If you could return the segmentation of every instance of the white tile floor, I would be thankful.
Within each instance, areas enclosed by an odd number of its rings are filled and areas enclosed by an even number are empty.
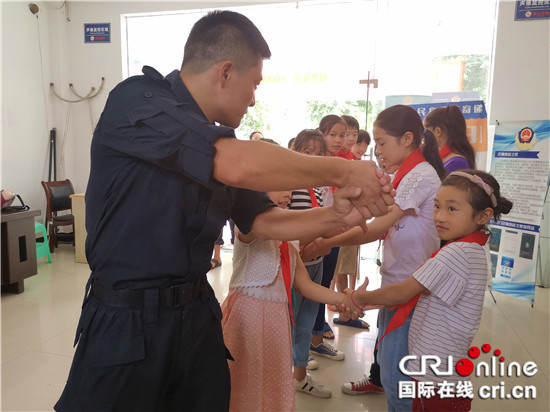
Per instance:
[[[1,411],[51,411],[63,388],[74,351],[72,344],[89,269],[87,265],[74,262],[74,249],[68,245],[61,245],[52,257],[54,263],[48,264],[43,257],[38,263],[39,274],[25,281],[25,292],[20,295],[1,293],[1,350],[2,376]],[[539,366],[536,375],[530,378],[487,378],[474,380],[474,387],[485,385],[497,385],[504,380],[507,389],[517,385],[532,385],[536,387],[536,400],[482,400],[476,397],[473,404],[473,411],[549,411],[549,290],[537,288],[534,309],[527,303],[496,293],[496,305],[487,292],[481,326],[474,342],[477,346],[487,343],[499,348],[508,361],[524,362],[533,361]],[[348,396],[342,393],[340,387],[343,382],[360,378],[372,360],[372,352],[376,335],[376,314],[373,310],[364,319],[372,325],[371,331],[361,331],[346,327],[333,326],[336,336],[333,345],[346,353],[346,359],[339,363],[322,358],[318,359],[319,369],[310,373],[323,382],[334,392],[331,399],[318,399],[302,393],[297,393],[297,410],[302,411],[386,411],[385,397],[381,395]],[[208,273],[208,277],[220,302],[225,298],[231,271],[231,250],[223,249],[223,266]],[[373,259],[364,259],[361,266],[362,275],[370,274],[371,287],[376,287],[380,280],[373,273]],[[373,257],[372,248],[363,248],[362,255]]]

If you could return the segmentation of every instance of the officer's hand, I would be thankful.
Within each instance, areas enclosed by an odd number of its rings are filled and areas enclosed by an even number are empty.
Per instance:
[[[348,172],[345,178],[345,187],[350,186],[354,188],[360,188],[361,192],[359,196],[351,200],[358,212],[366,219],[386,214],[390,205],[394,204],[395,191],[392,186],[390,177],[376,167],[375,163],[371,161],[351,161],[347,163]]]

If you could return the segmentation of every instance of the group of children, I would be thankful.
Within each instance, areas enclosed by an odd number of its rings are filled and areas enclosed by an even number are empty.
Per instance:
[[[396,191],[395,204],[389,213],[368,222],[366,232],[359,228],[331,233],[307,243],[255,239],[253,234],[236,233],[229,295],[222,305],[222,325],[226,344],[234,359],[229,362],[232,383],[230,409],[235,411],[254,410],[294,410],[296,390],[320,397],[331,397],[331,391],[312,378],[306,371],[317,366],[310,354],[324,356],[334,360],[344,360],[344,354],[322,340],[327,331],[324,303],[348,310],[335,322],[366,329],[369,325],[357,318],[367,309],[379,307],[377,351],[369,376],[343,385],[342,390],[350,394],[385,392],[389,411],[426,410],[470,410],[470,398],[429,398],[401,399],[398,384],[412,379],[400,371],[399,364],[406,355],[438,355],[444,362],[450,354],[456,359],[465,357],[479,326],[488,270],[484,246],[488,238],[486,223],[511,211],[512,203],[501,196],[498,182],[489,174],[475,169],[475,161],[466,145],[465,126],[454,109],[435,109],[423,122],[415,110],[398,104],[383,110],[374,121],[373,135],[379,167],[395,175],[392,182]],[[311,156],[335,156],[359,160],[368,149],[368,133],[360,131],[356,119],[330,115],[323,118],[318,129],[301,131],[294,140],[292,150]],[[366,283],[356,290],[354,281],[347,284],[348,274],[354,280],[357,273],[359,245],[375,241],[382,242],[381,289],[366,292]],[[283,208],[304,209],[331,206],[335,187],[268,193],[274,203]],[[443,161],[469,167],[448,174]],[[418,362],[408,361],[406,371],[419,372]],[[438,381],[437,377],[428,374],[416,377],[417,381]],[[330,289],[330,282],[336,273],[337,292]],[[454,374],[446,380],[467,379]]]

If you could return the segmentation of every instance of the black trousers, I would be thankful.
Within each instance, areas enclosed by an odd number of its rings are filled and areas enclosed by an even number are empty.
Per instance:
[[[377,351],[378,340],[378,336],[375,343],[375,347],[373,355],[374,355],[374,361],[371,365],[368,379],[375,385],[381,387],[382,387],[381,379],[380,374],[380,366],[377,361],[377,357],[378,349]]]
[[[117,308],[105,305],[92,295],[84,304],[77,333],[82,331],[66,386],[54,409],[59,411],[226,411],[229,407],[230,385],[227,358],[229,354],[225,347],[220,323],[221,311],[213,293],[178,309],[157,307],[140,309]]]

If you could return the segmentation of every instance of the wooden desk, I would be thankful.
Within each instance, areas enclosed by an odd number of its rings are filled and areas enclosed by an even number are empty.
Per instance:
[[[85,243],[87,235],[85,224],[85,194],[74,194],[69,196],[72,202],[72,213],[74,217],[75,246],[75,260],[79,263],[87,263],[85,252]]]
[[[26,211],[1,211],[1,256],[2,260],[1,267],[1,279],[2,289],[9,292],[20,293],[24,292],[24,279],[37,274],[36,238],[35,235],[34,217],[40,215],[40,210],[30,210]]]

